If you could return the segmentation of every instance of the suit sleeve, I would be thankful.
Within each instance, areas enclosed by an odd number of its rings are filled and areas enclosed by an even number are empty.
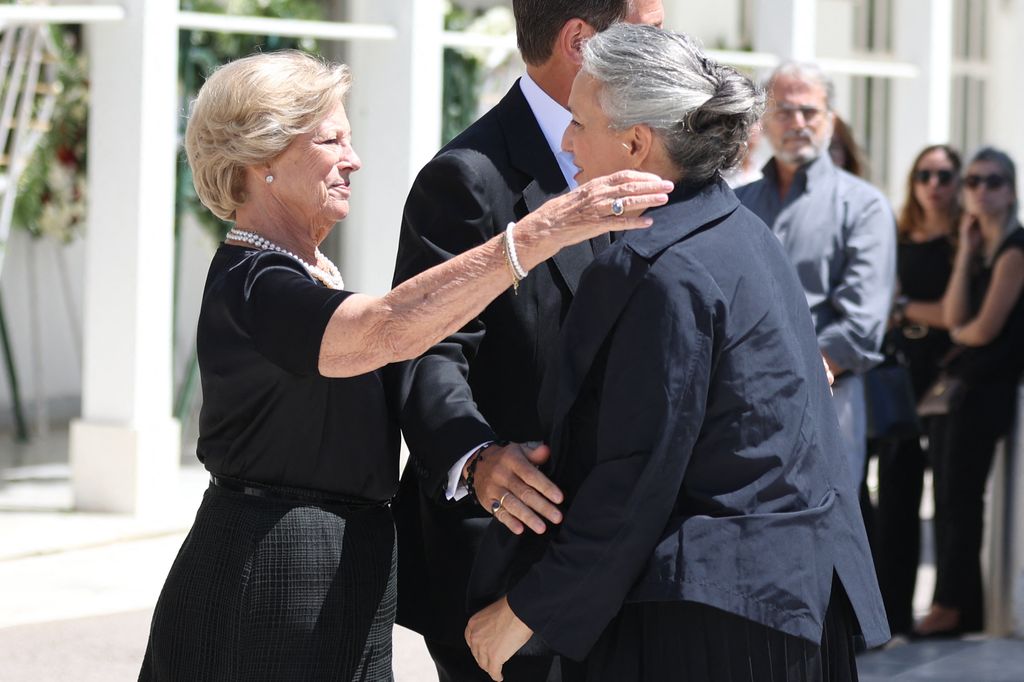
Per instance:
[[[880,349],[887,324],[895,280],[896,230],[892,213],[884,197],[878,195],[863,203],[851,218],[852,223],[845,239],[846,263],[841,280],[831,293],[830,302],[839,314],[835,321],[819,331],[818,338],[821,349],[841,368],[858,373],[865,371],[881,361]]]
[[[421,489],[433,498],[442,499],[448,471],[467,451],[486,441],[495,440],[495,434],[478,409],[468,382],[469,366],[487,331],[484,322],[478,317],[450,337],[439,343],[422,356],[403,364],[398,398],[401,426],[411,454],[410,462],[420,479]],[[487,175],[497,173],[484,157],[464,151],[443,153],[424,167],[414,183],[405,206],[394,279],[395,285],[486,241],[496,233],[487,188],[502,180]]]
[[[512,610],[557,652],[577,660],[584,657],[621,606],[654,549],[672,513],[704,417],[712,357],[714,305],[708,303],[695,285],[680,282],[678,277],[661,280],[652,272],[631,298],[610,338],[604,379],[600,384],[596,463],[583,480],[559,530],[539,562],[534,565],[507,596]]]

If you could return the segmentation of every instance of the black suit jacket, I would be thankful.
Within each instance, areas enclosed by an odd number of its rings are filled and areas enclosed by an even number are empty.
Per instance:
[[[550,352],[580,276],[593,259],[592,245],[585,243],[566,249],[532,271],[514,296],[511,289],[492,303],[477,319],[418,359],[407,363],[401,424],[411,454],[395,505],[400,560],[398,622],[434,639],[461,643],[466,622],[466,585],[475,550],[489,515],[470,502],[441,504],[448,471],[458,459],[481,442],[498,438],[516,441],[541,440],[543,433],[537,409],[538,395]],[[394,282],[398,283],[487,240],[567,188],[565,179],[518,84],[491,110],[440,151],[418,174],[405,205]]]
[[[546,542],[516,537],[492,523],[472,577],[474,605],[479,606],[507,591],[511,608],[557,653],[581,660],[625,601],[681,600],[702,602],[818,644],[835,570],[844,585],[869,645],[886,641],[888,632],[857,500],[845,463],[837,422],[806,301],[788,258],[766,225],[740,205],[732,191],[720,181],[700,189],[677,188],[667,206],[649,212],[656,224],[647,231],[630,232],[597,259],[584,276],[562,331],[556,362],[544,391],[552,448],[551,475],[568,495],[566,518]],[[534,563],[507,576],[510,551]]]

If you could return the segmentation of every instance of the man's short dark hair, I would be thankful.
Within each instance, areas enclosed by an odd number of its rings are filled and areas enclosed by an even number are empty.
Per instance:
[[[614,23],[624,19],[628,12],[630,0],[513,0],[513,8],[516,24],[518,46],[523,59],[527,64],[538,65],[548,60],[552,54],[557,35],[566,22],[574,18],[581,19],[600,33]]]

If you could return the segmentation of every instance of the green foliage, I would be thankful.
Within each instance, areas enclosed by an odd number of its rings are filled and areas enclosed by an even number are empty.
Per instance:
[[[57,73],[59,89],[48,132],[43,135],[18,183],[18,192],[14,208],[13,223],[36,237],[47,235],[64,242],[72,241],[84,228],[86,216],[86,173],[88,110],[88,71],[84,58],[77,48],[77,40],[74,31],[54,25],[51,29],[60,60]]]
[[[188,111],[188,104],[195,96],[208,74],[221,65],[237,58],[262,51],[266,52],[283,49],[299,49],[316,54],[317,44],[314,39],[181,30],[179,36],[179,75],[182,87],[182,111]],[[181,10],[196,12],[310,20],[324,19],[323,3],[317,0],[181,0]],[[195,192],[183,147],[179,151],[177,182],[177,200],[179,221],[183,210],[192,213],[215,240],[222,240],[230,225],[215,216],[201,204]],[[179,133],[182,140],[187,119],[181,116]]]
[[[481,67],[481,61],[472,54],[446,47],[443,56],[443,85],[442,142],[446,144],[476,119]],[[456,5],[451,5],[445,16],[445,29],[455,31],[467,29],[475,18],[473,14]]]

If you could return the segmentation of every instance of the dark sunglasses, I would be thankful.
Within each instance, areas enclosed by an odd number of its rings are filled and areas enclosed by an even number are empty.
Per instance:
[[[940,186],[947,186],[953,181],[956,175],[953,171],[947,169],[937,170],[922,169],[915,172],[914,177],[915,181],[920,184],[927,184],[931,181],[932,177],[936,177],[937,181]]]
[[[978,175],[972,174],[966,176],[964,180],[967,187],[971,189],[975,189],[983,183],[988,190],[998,190],[1008,183],[1008,179],[1000,174]]]

